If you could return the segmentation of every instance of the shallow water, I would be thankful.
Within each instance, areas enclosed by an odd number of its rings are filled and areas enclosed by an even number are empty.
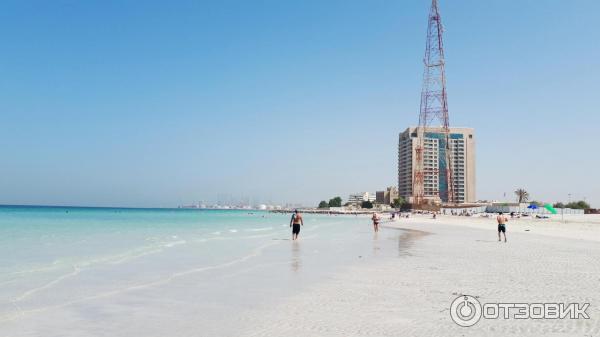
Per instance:
[[[298,242],[290,241],[289,216],[264,212],[161,209],[66,208],[62,207],[0,207],[0,335],[79,336],[105,335],[118,336],[146,335],[157,336],[176,331],[181,335],[222,336],[235,334],[243,313],[279,300],[319,281],[348,266],[406,254],[408,242],[402,231],[382,229],[378,235],[374,234],[368,218],[354,217],[305,215],[305,223]]]

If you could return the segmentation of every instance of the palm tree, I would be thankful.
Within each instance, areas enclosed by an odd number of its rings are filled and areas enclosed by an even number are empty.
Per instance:
[[[520,203],[527,202],[529,198],[529,194],[525,189],[521,188],[520,188],[513,192],[517,195],[519,204]]]

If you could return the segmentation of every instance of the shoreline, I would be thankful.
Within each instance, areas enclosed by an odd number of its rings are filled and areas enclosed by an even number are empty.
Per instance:
[[[36,336],[65,334],[74,329],[78,336],[94,336],[99,329],[113,336],[170,336],[176,329],[177,335],[236,336],[246,331],[241,330],[243,314],[279,301],[286,302],[289,296],[315,288],[328,279],[374,259],[406,253],[406,247],[414,236],[404,236],[402,231],[386,231],[374,236],[370,222],[366,217],[331,217],[307,215],[298,241],[290,241],[289,217],[282,215],[261,216],[242,213],[204,214],[187,218],[165,217],[131,212],[126,216],[105,210],[101,223],[97,221],[96,214],[87,222],[70,222],[80,229],[76,238],[68,231],[55,231],[49,220],[62,223],[73,215],[60,212],[57,218],[52,210],[47,210],[48,219],[33,212],[31,220],[20,216],[17,223],[9,216],[0,221],[12,222],[24,239],[30,232],[29,247],[19,246],[22,256],[8,253],[16,249],[5,245],[3,285],[0,294],[0,329],[8,336]],[[35,245],[40,234],[30,229],[44,228],[45,245]],[[38,258],[36,264],[31,263],[31,256]],[[55,251],[58,244],[62,246],[62,251]],[[10,235],[9,226],[3,228]]]
[[[364,210],[358,211],[345,211],[331,210],[309,209],[298,209],[300,213],[312,214],[325,215],[369,215],[375,213],[381,213],[383,214],[388,213],[392,213],[393,211]],[[289,210],[269,210],[268,213],[283,214],[289,214],[295,211],[291,209]]]

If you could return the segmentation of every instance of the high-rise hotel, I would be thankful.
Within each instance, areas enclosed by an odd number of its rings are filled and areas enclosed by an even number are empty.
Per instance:
[[[459,128],[450,128],[450,140],[451,158],[455,197],[457,203],[472,203],[476,201],[475,190],[475,141],[474,128]],[[447,184],[441,172],[445,172],[445,136],[440,128],[431,127],[426,129],[424,143],[423,159],[424,169],[424,198],[434,203],[446,202]],[[398,191],[400,196],[412,203],[413,196],[413,180],[416,157],[415,150],[419,143],[419,136],[416,127],[410,127],[399,135],[398,160]]]

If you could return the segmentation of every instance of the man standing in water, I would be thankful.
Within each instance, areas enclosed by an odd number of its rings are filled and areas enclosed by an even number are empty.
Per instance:
[[[297,240],[300,230],[300,226],[302,225],[303,227],[303,219],[301,215],[298,211],[299,210],[295,209],[290,222],[290,227],[292,227],[292,240]]]
[[[375,232],[378,232],[378,227],[380,220],[380,219],[377,213],[373,213],[372,218],[374,229]]]
[[[504,241],[507,242],[506,237],[506,222],[508,221],[507,217],[504,216],[502,212],[500,212],[497,218],[498,226],[498,241],[501,241],[501,232],[503,233],[504,237]]]

